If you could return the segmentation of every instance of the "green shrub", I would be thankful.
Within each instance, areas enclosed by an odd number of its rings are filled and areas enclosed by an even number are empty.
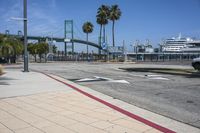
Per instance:
[[[4,66],[0,65],[0,75],[4,74],[3,73],[3,67]]]

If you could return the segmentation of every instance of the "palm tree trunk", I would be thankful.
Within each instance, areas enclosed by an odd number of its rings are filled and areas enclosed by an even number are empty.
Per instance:
[[[99,42],[100,44],[99,45],[101,46],[101,42],[102,38],[101,40],[102,36],[102,25],[100,25],[100,36],[99,40],[100,38]],[[101,55],[101,50],[99,48],[99,55]]]
[[[113,19],[112,30],[112,34],[113,44],[113,48],[115,46],[115,42],[114,29],[115,21]]]
[[[102,25],[100,25],[100,41],[99,39],[100,46],[102,42],[101,43],[102,39],[101,40],[102,36]]]
[[[87,45],[87,61],[89,61],[89,54],[88,47],[88,43]],[[86,37],[87,43],[88,41],[88,34],[87,32]]]

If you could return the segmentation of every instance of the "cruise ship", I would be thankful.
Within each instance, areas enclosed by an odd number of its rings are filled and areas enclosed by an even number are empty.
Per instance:
[[[174,37],[169,39],[164,40],[163,44],[162,45],[162,51],[165,52],[174,52],[172,53],[181,52],[200,52],[200,40],[198,40],[188,37],[184,38],[181,36],[181,32],[178,37]]]

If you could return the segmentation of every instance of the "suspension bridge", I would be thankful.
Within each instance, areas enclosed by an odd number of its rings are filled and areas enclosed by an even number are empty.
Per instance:
[[[56,37],[44,36],[46,37],[42,36],[34,36],[28,35],[27,38],[29,40],[35,40],[39,42],[39,41],[54,42],[63,42],[65,47],[64,48],[65,55],[67,51],[66,52],[67,47],[66,45],[70,43],[72,44],[72,55],[74,52],[74,43],[82,44],[91,46],[96,48],[100,51],[101,50],[103,50],[102,46],[98,44],[93,42],[87,41],[80,39],[74,38],[74,25],[73,20],[65,20],[64,23],[64,37]],[[10,35],[9,30],[5,30],[7,31],[4,33],[0,33],[3,35],[11,36],[16,38],[23,39],[23,36],[21,31],[18,31],[18,34],[11,34]]]

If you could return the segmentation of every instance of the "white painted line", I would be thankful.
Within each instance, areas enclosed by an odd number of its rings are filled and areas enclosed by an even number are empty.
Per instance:
[[[97,79],[88,78],[84,78],[84,79],[75,80],[78,82],[82,82],[91,81],[97,81]]]
[[[144,76],[151,77],[162,77],[162,75],[146,75]]]
[[[123,83],[130,84],[128,81],[124,80],[116,80],[104,77],[94,76],[94,78],[87,78],[76,80],[78,82],[88,82],[92,81],[90,82],[95,81],[103,81],[117,83]]]
[[[94,76],[96,79],[109,80],[114,80],[109,78],[104,77]]]
[[[111,82],[116,83],[121,83],[130,84],[128,81],[124,80],[111,80],[107,82]]]
[[[169,80],[171,79],[160,77],[152,77],[154,78],[149,78],[147,79],[159,80]]]

